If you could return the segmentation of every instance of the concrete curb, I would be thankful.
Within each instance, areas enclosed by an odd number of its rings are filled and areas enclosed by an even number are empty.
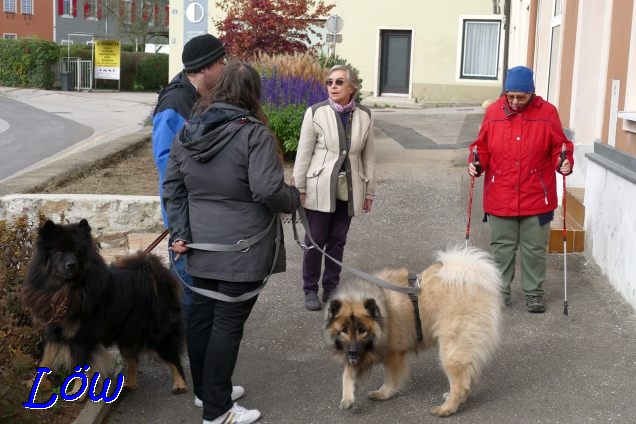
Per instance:
[[[72,424],[100,424],[105,420],[112,405],[115,401],[106,404],[104,401],[94,402],[89,399],[87,399],[79,415],[72,422]],[[123,364],[121,360],[115,360],[112,375],[113,377],[123,372]]]
[[[0,182],[0,196],[18,193],[34,193],[48,184],[62,181],[80,173],[89,167],[104,161],[110,161],[134,148],[139,144],[150,139],[152,130],[150,126],[140,130],[94,147],[81,150],[61,159],[34,170]]]

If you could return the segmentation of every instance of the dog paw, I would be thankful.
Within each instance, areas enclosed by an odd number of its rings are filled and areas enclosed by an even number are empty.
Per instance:
[[[354,402],[354,400],[353,399],[349,399],[343,398],[340,403],[340,407],[342,410],[346,410],[351,408]]]
[[[367,397],[370,399],[375,400],[386,400],[390,398],[392,396],[380,390],[375,390],[367,393]]]
[[[172,389],[172,393],[175,394],[182,394],[187,393],[187,387],[185,386],[173,386]]]
[[[137,389],[137,385],[135,384],[129,384],[125,383],[123,387],[123,391],[133,391]]]
[[[442,405],[443,406],[439,406],[431,408],[430,412],[434,415],[440,417],[447,417],[454,414],[456,410],[453,411],[446,408]]]

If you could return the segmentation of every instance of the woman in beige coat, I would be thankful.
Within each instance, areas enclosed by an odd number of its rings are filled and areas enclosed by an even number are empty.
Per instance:
[[[341,261],[352,216],[358,216],[371,210],[375,191],[375,163],[372,112],[355,101],[356,93],[360,88],[360,82],[355,71],[345,65],[336,65],[329,70],[326,82],[329,99],[308,108],[304,116],[293,172],[293,182],[301,193],[301,202],[306,211],[311,235],[316,244],[330,256]],[[310,310],[321,310],[321,305],[318,295],[323,255],[316,248],[304,251],[303,264],[303,286],[306,308]],[[327,301],[339,284],[341,267],[326,257],[324,273],[322,273],[323,302]],[[305,242],[309,243],[307,236]]]

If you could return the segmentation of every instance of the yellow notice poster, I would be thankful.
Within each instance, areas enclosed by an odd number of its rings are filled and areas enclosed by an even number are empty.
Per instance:
[[[120,80],[120,62],[121,48],[119,40],[95,40],[95,79]]]

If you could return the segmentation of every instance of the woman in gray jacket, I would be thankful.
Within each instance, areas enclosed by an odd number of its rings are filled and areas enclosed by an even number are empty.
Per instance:
[[[194,118],[182,129],[172,146],[163,187],[162,199],[167,214],[171,238],[171,251],[187,255],[187,272],[193,276],[193,301],[187,331],[187,345],[196,403],[203,406],[203,423],[251,423],[261,417],[258,410],[248,410],[232,403],[232,375],[238,354],[244,326],[257,297],[244,298],[256,293],[270,273],[285,271],[285,252],[280,221],[276,219],[278,212],[290,213],[299,206],[299,192],[283,182],[284,176],[276,141],[266,124],[266,118],[260,106],[260,78],[255,69],[245,63],[235,62],[226,66],[216,87],[195,106]]]
[[[295,162],[292,181],[301,193],[300,200],[305,209],[312,238],[330,256],[341,262],[352,216],[358,216],[371,210],[375,192],[375,160],[372,116],[370,110],[356,102],[356,94],[360,88],[360,82],[355,71],[346,65],[336,65],[329,70],[326,82],[329,99],[309,107],[304,116]],[[304,251],[303,264],[303,286],[306,308],[310,310],[321,310],[318,294],[323,255],[315,248]],[[322,276],[323,302],[327,301],[339,284],[341,267],[326,257]],[[307,236],[304,242],[309,243]]]

